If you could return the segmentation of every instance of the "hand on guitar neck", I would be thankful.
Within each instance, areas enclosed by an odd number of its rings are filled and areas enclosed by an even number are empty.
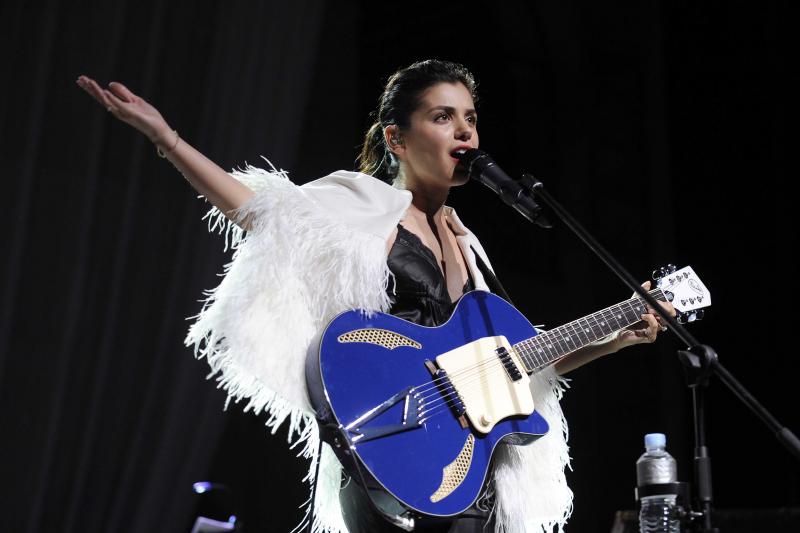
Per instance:
[[[624,348],[638,344],[651,343],[655,341],[660,331],[666,331],[666,326],[662,324],[662,318],[656,314],[652,308],[648,307],[649,313],[641,315],[642,321],[615,333],[606,338],[586,346],[564,357],[555,364],[556,371],[562,375],[578,368],[598,358],[618,351]],[[659,302],[664,309],[674,318],[678,312],[669,300]],[[649,280],[641,284],[644,289],[650,291],[652,285]],[[637,294],[633,293],[632,298],[637,298]]]
[[[650,313],[642,315],[642,322],[621,331],[616,335],[615,341],[617,350],[623,348],[636,344],[647,343],[651,343],[656,340],[658,332],[666,330],[666,326],[663,325],[661,317],[655,313],[652,309],[648,308]],[[659,302],[671,317],[675,317],[677,313],[671,302]],[[650,290],[651,286],[651,282],[647,281],[641,285],[646,290]],[[636,293],[633,293],[632,298],[637,297]]]

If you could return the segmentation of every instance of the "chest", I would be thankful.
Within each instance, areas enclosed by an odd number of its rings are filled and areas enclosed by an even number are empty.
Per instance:
[[[388,250],[391,250],[396,239],[400,238],[399,245],[415,249],[417,256],[421,256],[431,264],[430,275],[442,279],[451,302],[456,302],[461,296],[469,280],[469,271],[456,237],[446,223],[433,225],[412,217],[407,217],[401,221],[402,227],[394,231],[388,243]]]

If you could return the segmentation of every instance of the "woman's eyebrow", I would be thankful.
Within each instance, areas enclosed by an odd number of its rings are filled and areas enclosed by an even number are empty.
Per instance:
[[[447,106],[442,105],[438,106],[431,107],[427,112],[429,113],[438,110],[442,110],[450,114],[454,114],[456,110],[451,106]],[[473,107],[466,110],[466,114],[475,113],[477,112]]]

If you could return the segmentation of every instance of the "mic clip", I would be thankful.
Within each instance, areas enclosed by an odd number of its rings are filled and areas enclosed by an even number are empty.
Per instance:
[[[534,223],[543,228],[548,229],[554,227],[547,217],[542,213],[542,209],[535,200],[534,197],[536,190],[543,188],[543,183],[531,174],[524,173],[519,181],[517,182],[520,186],[519,196],[523,196],[528,200],[524,202],[520,201],[515,206],[520,213]],[[522,210],[516,206],[524,205],[525,211]]]

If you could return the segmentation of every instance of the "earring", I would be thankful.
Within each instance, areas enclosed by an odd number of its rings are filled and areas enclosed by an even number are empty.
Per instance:
[[[398,137],[394,136],[391,139],[391,143],[395,145],[402,144],[402,142]]]

